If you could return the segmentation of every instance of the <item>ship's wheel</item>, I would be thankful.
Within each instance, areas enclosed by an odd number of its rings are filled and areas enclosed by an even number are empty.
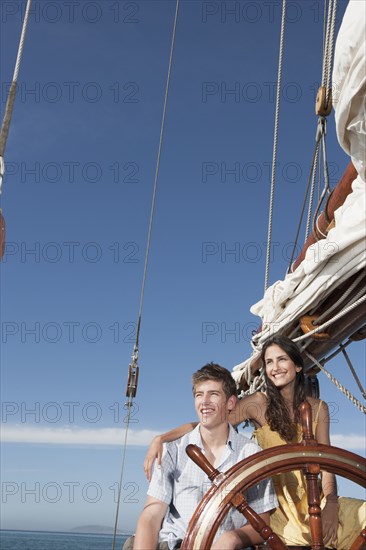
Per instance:
[[[260,452],[245,459],[232,467],[224,474],[215,470],[198,448],[192,444],[187,447],[187,453],[208,475],[213,484],[200,503],[193,516],[181,547],[182,550],[206,550],[210,549],[218,528],[231,507],[235,506],[245,517],[273,550],[284,550],[288,548],[263,520],[250,507],[242,494],[253,485],[273,475],[294,470],[304,470],[307,480],[310,531],[312,540],[311,550],[324,550],[321,522],[320,496],[318,484],[318,474],[323,470],[342,476],[366,488],[366,460],[356,454],[331,446],[318,444],[312,435],[311,406],[306,402],[301,405],[301,415],[303,431],[303,439],[301,444],[274,447]],[[356,537],[349,550],[366,550],[366,527]]]

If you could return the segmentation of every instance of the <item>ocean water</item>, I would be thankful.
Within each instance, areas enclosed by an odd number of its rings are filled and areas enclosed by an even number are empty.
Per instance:
[[[113,537],[112,535],[82,534],[27,531],[14,531],[0,530],[0,546],[1,550],[111,550]],[[124,543],[127,537],[118,535],[116,541],[115,550],[121,550]]]

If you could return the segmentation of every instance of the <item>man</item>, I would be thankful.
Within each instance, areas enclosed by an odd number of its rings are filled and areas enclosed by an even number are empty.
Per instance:
[[[237,433],[228,422],[228,416],[236,402],[236,386],[231,374],[221,366],[212,363],[205,365],[192,376],[194,401],[199,423],[193,431],[177,440],[164,445],[161,469],[155,468],[149,488],[145,506],[139,518],[135,537],[130,539],[125,543],[124,550],[173,550],[180,547],[192,515],[203,496],[211,485],[205,473],[187,456],[185,449],[188,444],[196,444],[214,467],[221,471],[226,471],[239,461],[260,450],[258,446],[242,435]],[[262,542],[261,538],[240,513],[233,508],[222,523],[211,549],[230,550],[241,549]],[[247,491],[246,496],[248,503],[262,518],[265,522],[269,524],[269,511],[277,506],[277,501],[270,481],[266,480]]]

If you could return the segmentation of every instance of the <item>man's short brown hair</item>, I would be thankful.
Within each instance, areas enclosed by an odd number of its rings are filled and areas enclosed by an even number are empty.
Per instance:
[[[232,395],[237,396],[236,384],[230,372],[226,369],[212,362],[205,365],[197,371],[192,375],[192,379],[193,393],[195,392],[195,386],[199,383],[207,381],[207,380],[222,381],[223,390],[228,400]]]

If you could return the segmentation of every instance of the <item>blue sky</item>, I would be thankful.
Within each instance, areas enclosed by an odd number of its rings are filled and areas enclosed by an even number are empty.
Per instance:
[[[2,385],[2,502],[3,528],[68,529],[81,525],[114,523],[116,484],[119,480],[125,411],[123,407],[128,365],[133,348],[175,2],[168,1],[34,2],[20,72],[18,93],[6,154],[6,174],[1,202],[7,225],[7,252],[1,269]],[[206,2],[183,0],[180,8],[140,341],[140,380],[123,483],[120,528],[131,531],[146,496],[141,464],[151,435],[195,417],[190,388],[190,373],[212,359],[230,369],[250,354],[250,334],[259,322],[248,310],[263,294],[267,224],[280,16],[280,2]],[[322,2],[289,2],[285,50],[273,236],[274,254],[270,269],[270,283],[285,276],[313,150],[316,122],[313,104],[321,73]],[[359,453],[364,452],[364,418],[324,377],[320,376],[322,397],[331,403],[333,442]],[[11,79],[20,31],[22,1],[2,2],[1,64],[2,68],[1,106],[4,111],[7,85]],[[336,142],[332,117],[328,129],[328,151],[333,185],[349,161]],[[359,396],[340,357],[332,365],[333,372]],[[355,344],[350,352],[361,376],[365,344]],[[359,489],[345,483],[347,493],[361,496]],[[347,3],[340,1],[338,21]]]

